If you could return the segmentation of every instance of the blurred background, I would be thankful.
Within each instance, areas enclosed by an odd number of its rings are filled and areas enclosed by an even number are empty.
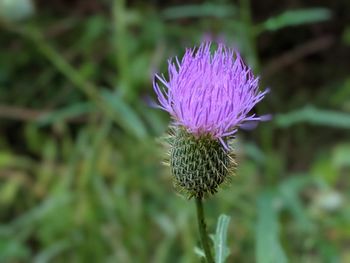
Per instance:
[[[220,41],[239,49],[245,60],[261,78],[261,89],[269,87],[272,91],[255,110],[259,114],[273,114],[272,121],[261,123],[252,131],[240,131],[236,141],[236,150],[239,156],[239,169],[231,184],[205,203],[209,232],[214,233],[217,220],[221,212],[231,217],[226,245],[231,253],[225,262],[257,262],[261,263],[300,262],[350,262],[350,131],[350,2],[346,0],[331,1],[271,0],[210,1],[158,0],[149,1],[97,0],[0,0],[0,262],[122,262],[200,262],[194,248],[199,245],[194,204],[174,192],[169,169],[161,164],[165,153],[157,139],[166,133],[169,115],[148,106],[155,97],[152,88],[153,74],[166,71],[167,58],[182,55],[185,49],[206,40]]]

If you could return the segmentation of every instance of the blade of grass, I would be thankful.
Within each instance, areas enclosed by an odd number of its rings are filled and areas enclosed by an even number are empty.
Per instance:
[[[288,262],[287,258],[279,241],[279,235],[278,216],[276,210],[273,208],[274,194],[270,192],[264,192],[259,196],[258,201],[258,218],[256,234],[256,263],[269,263],[273,262],[284,263]]]
[[[304,108],[287,113],[283,114],[278,114],[275,118],[275,123],[279,126],[285,128],[289,127],[295,124],[304,123],[308,123],[316,125],[320,125],[338,128],[350,129],[350,114],[335,111],[319,109],[315,108],[312,106],[305,106]]]
[[[290,26],[294,26],[313,23],[325,21],[331,18],[331,13],[329,9],[323,8],[309,8],[311,9],[290,10],[282,13],[276,16],[271,17],[265,21],[260,24],[256,25],[256,33],[258,34],[264,31],[274,31]]]

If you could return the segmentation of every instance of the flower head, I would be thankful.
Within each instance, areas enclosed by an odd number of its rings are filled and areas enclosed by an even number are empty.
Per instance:
[[[181,191],[187,193],[189,197],[201,198],[210,194],[214,194],[222,183],[233,174],[236,168],[235,155],[228,145],[229,141],[234,135],[239,127],[247,122],[263,120],[250,112],[253,107],[262,100],[267,91],[261,92],[258,88],[258,78],[254,77],[250,68],[245,65],[238,53],[220,44],[214,53],[210,53],[211,43],[203,43],[196,49],[188,49],[180,62],[177,58],[168,62],[169,77],[167,81],[164,76],[156,75],[158,82],[154,81],[154,87],[159,103],[158,107],[168,112],[174,120],[173,128],[168,140],[170,147],[169,162],[176,186]]]
[[[199,48],[187,49],[181,61],[176,57],[168,62],[169,80],[166,80],[164,76],[155,75],[159,82],[154,81],[154,89],[157,95],[159,103],[159,108],[169,112],[173,119],[175,125],[183,126],[189,133],[199,136],[205,134],[210,135],[214,138],[219,139],[226,146],[224,138],[233,136],[240,125],[248,121],[259,121],[261,118],[249,113],[256,104],[262,100],[267,91],[261,92],[258,88],[258,84],[259,78],[255,77],[250,68],[245,65],[239,53],[220,44],[214,54],[210,53],[211,43],[202,43]]]

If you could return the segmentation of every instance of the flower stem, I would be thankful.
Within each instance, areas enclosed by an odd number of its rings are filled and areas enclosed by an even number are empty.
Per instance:
[[[198,225],[200,236],[201,241],[202,245],[206,258],[207,263],[214,263],[213,257],[212,257],[209,244],[208,235],[206,230],[206,226],[203,209],[202,198],[200,197],[196,197],[196,203],[197,213]]]

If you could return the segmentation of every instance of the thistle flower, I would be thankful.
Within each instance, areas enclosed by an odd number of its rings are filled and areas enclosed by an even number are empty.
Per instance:
[[[236,165],[230,143],[238,129],[241,125],[247,122],[263,120],[262,118],[250,113],[254,106],[263,99],[267,91],[259,92],[258,85],[259,78],[255,77],[250,68],[245,65],[239,53],[219,43],[215,52],[211,54],[211,43],[202,43],[199,48],[187,49],[181,61],[177,57],[168,61],[169,80],[162,76],[157,75],[153,85],[159,102],[158,107],[170,114],[173,120],[172,131],[169,138],[170,150],[170,166],[175,179],[176,186],[188,193],[190,197],[195,196],[200,198],[206,195],[215,193],[220,185],[234,172]]]

